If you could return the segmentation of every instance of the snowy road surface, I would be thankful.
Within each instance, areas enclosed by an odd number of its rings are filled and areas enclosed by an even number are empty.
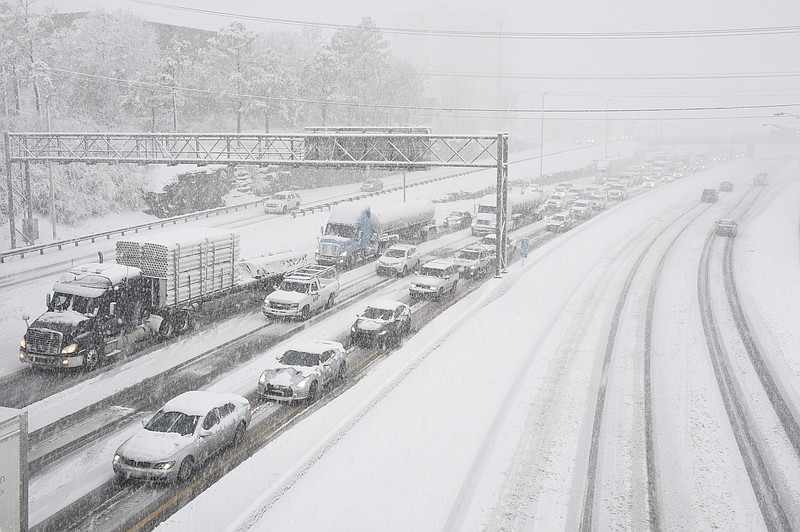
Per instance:
[[[783,291],[782,279],[798,279],[798,164],[741,160],[642,195],[538,249],[522,267],[516,263],[502,279],[494,279],[431,322],[348,391],[277,438],[161,525],[162,530],[308,529],[324,523],[326,530],[577,529],[587,514],[600,529],[639,529],[647,526],[649,504],[642,415],[642,346],[647,296],[656,265],[666,253],[654,310],[652,386],[657,488],[663,528],[757,530],[766,526],[716,384],[700,319],[697,276],[700,254],[714,221],[727,214],[752,191],[752,174],[761,169],[775,172],[770,185],[740,220],[741,239],[735,249],[736,273],[751,325],[779,373],[788,404],[797,409],[797,299],[789,299],[782,311],[766,309],[795,295],[798,283]],[[795,455],[781,482],[788,492],[780,494],[790,522],[796,524],[799,505]],[[724,177],[736,185],[714,205],[698,205],[701,188],[717,186]],[[600,384],[606,391],[593,475],[588,474]],[[728,304],[718,284],[712,291],[714,308],[722,313]],[[753,400],[756,420],[769,419],[769,403]],[[603,359],[614,331],[608,375],[603,377]],[[770,440],[770,459],[781,460],[780,444]],[[584,507],[589,485],[594,496],[591,508]],[[618,328],[611,323],[621,300]],[[633,281],[624,299],[627,278]],[[640,255],[643,263],[631,275]]]

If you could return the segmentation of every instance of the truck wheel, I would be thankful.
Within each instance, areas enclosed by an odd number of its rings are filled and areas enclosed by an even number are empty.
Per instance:
[[[305,321],[306,320],[310,317],[310,309],[308,305],[307,305],[302,308],[301,313],[301,320]]]
[[[160,325],[158,333],[162,340],[166,340],[173,336],[175,331],[175,326],[173,320],[171,316],[164,316]]]
[[[175,328],[178,335],[183,334],[189,331],[191,327],[191,321],[190,316],[188,312],[179,312],[175,317]]]
[[[335,295],[331,294],[329,297],[325,307],[327,311],[328,310],[332,309],[335,303]]]
[[[101,362],[102,355],[99,347],[91,346],[86,352],[84,356],[83,367],[85,372],[90,372],[98,368]]]

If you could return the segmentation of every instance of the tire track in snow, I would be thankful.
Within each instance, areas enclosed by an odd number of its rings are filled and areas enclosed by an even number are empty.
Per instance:
[[[701,211],[698,215],[690,220],[673,238],[663,252],[657,266],[652,280],[647,303],[644,337],[645,341],[643,354],[644,392],[645,450],[647,475],[649,519],[651,530],[657,532],[662,529],[660,512],[661,504],[659,493],[654,440],[653,417],[652,380],[652,343],[655,306],[662,271],[670,252],[678,240],[695,220],[706,211]]]
[[[765,452],[761,446],[754,421],[746,403],[745,395],[735,374],[735,370],[721,338],[712,304],[710,281],[710,258],[715,240],[713,228],[706,237],[697,274],[698,297],[701,314],[701,319],[714,373],[729,421],[756,499],[766,526],[770,530],[792,530],[787,512],[782,503],[765,458]]]
[[[682,218],[698,208],[698,205],[694,205],[673,219],[669,224],[656,234],[637,258],[626,279],[615,308],[608,336],[601,369],[600,383],[597,393],[587,471],[586,486],[584,493],[579,529],[584,532],[590,532],[593,528],[595,495],[597,490],[597,486],[600,439],[603,428],[603,420],[609,375],[609,371],[622,316],[632,285],[641,266],[648,253],[665,232],[675,225]],[[692,220],[701,214],[706,209],[702,209]]]

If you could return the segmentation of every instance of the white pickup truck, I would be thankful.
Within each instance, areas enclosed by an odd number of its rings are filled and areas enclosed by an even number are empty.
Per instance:
[[[262,306],[262,311],[265,316],[275,318],[298,318],[302,320],[308,319],[311,314],[320,310],[332,308],[340,287],[334,266],[307,266],[296,270],[286,275],[276,290],[267,296]]]

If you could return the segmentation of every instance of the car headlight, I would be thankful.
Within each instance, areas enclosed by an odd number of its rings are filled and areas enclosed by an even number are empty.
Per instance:
[[[388,330],[384,330],[380,332],[379,332],[377,336],[383,336],[387,334]]]
[[[264,384],[266,383],[267,377],[267,372],[265,371],[260,375],[259,382],[259,383]]]
[[[344,251],[340,253],[340,257],[346,257],[348,254],[348,252],[346,251]]]
[[[298,382],[295,386],[298,388],[307,388],[312,379],[311,376],[310,376],[305,379],[301,381]]]
[[[153,467],[154,469],[163,470],[168,470],[172,468],[176,462],[172,461],[168,461],[170,462],[164,462],[155,464]]]
[[[20,348],[22,349],[26,349],[26,339],[24,335],[21,339],[20,344]]]
[[[115,453],[113,460],[113,463],[118,463],[122,462],[123,458],[121,454]]]
[[[297,303],[293,304],[291,304],[290,308],[291,310],[295,310],[299,309],[299,304]]]
[[[354,326],[352,326],[351,329],[351,333],[355,334],[357,332],[357,328]]]
[[[263,304],[263,307],[270,307],[271,304],[269,300],[265,300]]]
[[[409,286],[411,288],[415,288],[418,286],[414,283],[410,283]]]
[[[61,350],[61,354],[71,354],[77,351],[78,347],[78,343],[73,343],[66,346]]]
[[[438,285],[433,285],[430,287],[432,291],[438,291],[439,287]]]

